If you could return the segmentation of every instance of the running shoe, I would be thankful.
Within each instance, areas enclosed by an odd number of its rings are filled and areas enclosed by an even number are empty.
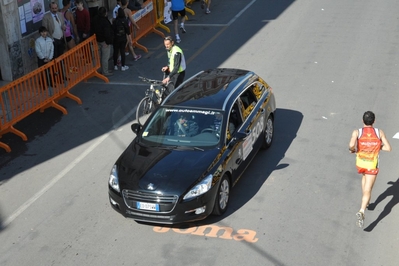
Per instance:
[[[365,216],[364,213],[363,213],[359,211],[359,212],[356,213],[356,216],[358,220],[357,219],[357,223],[358,227],[362,228],[364,223]]]
[[[137,60],[141,59],[142,56],[140,55],[136,55],[136,57],[134,57],[134,61],[139,61]]]
[[[127,70],[130,68],[127,66],[122,66],[121,69],[123,71]]]
[[[118,66],[116,64],[114,67],[114,70],[118,70]]]
[[[180,29],[182,32],[182,33],[186,33],[186,31],[183,25],[182,26],[181,24]]]
[[[210,14],[212,12],[208,9],[207,8],[205,13],[207,14]]]
[[[204,9],[205,7],[205,0],[201,0],[201,9]]]
[[[176,38],[176,43],[180,43],[181,41],[181,39],[180,38]]]

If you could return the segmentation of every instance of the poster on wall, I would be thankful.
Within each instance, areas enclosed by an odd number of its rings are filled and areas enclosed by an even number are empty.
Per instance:
[[[58,3],[59,8],[62,8],[62,0],[17,0],[18,7],[20,26],[22,37],[29,35],[33,33],[37,32],[41,25],[42,19],[45,13],[50,11],[49,5],[52,1]]]
[[[30,5],[31,3],[31,8],[33,15],[33,23],[36,23],[42,20],[44,13],[45,9],[44,8],[44,0],[31,0]]]

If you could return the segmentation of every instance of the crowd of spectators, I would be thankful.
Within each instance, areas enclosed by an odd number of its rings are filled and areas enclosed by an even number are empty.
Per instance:
[[[104,7],[100,7],[98,0],[74,0],[75,8],[71,10],[71,0],[62,0],[63,8],[59,7],[57,2],[53,1],[49,3],[50,12],[45,14],[42,21],[42,25],[39,30],[40,36],[36,41],[36,53],[38,57],[38,65],[39,67],[62,54],[67,50],[71,49],[95,33],[101,57],[101,71],[103,75],[109,76],[113,75],[108,64],[112,49],[113,66],[111,69],[115,71],[120,70],[124,71],[130,68],[125,63],[127,55],[132,54],[134,62],[138,60],[142,57],[134,51],[131,34],[131,26],[136,30],[140,30],[132,15],[134,11],[142,9],[142,0],[118,0],[116,5],[112,12],[112,16],[108,16],[108,10]],[[185,19],[185,0],[166,0],[171,2],[174,24],[173,23],[177,44],[181,41],[179,34],[178,27],[182,33],[186,32],[184,25]],[[210,5],[210,0],[201,0],[201,7],[204,8],[205,3]],[[181,18],[181,22],[178,26],[179,15]],[[207,5],[207,13],[209,13],[209,5]]]

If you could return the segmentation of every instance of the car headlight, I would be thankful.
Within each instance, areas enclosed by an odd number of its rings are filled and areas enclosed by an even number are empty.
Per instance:
[[[111,171],[109,179],[109,184],[115,191],[120,192],[118,176],[117,166],[115,165],[114,165]]]
[[[208,176],[190,190],[183,198],[183,200],[191,199],[192,198],[197,197],[209,191],[212,186],[212,180],[213,176],[212,175],[208,175]]]

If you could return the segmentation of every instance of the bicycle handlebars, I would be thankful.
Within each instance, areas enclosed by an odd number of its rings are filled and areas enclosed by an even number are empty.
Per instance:
[[[161,80],[150,79],[140,76],[139,75],[139,80],[140,78],[143,82],[159,85],[164,85]]]

